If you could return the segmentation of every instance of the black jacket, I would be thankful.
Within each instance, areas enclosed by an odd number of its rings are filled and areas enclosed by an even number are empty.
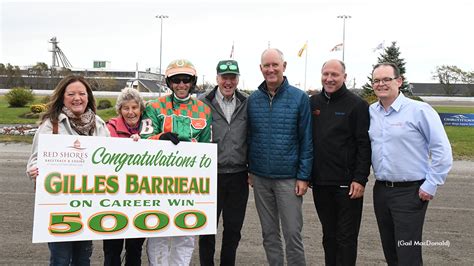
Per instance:
[[[310,100],[313,122],[313,144],[314,158],[312,174],[312,179],[313,185],[349,185],[353,180],[365,186],[367,178],[370,173],[371,157],[371,146],[368,132],[370,120],[367,102],[347,89],[344,84],[340,89],[331,95],[329,99],[325,93],[324,88],[320,94],[312,96]]]

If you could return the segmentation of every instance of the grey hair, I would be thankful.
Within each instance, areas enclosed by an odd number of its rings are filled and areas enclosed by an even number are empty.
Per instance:
[[[282,62],[286,61],[284,59],[284,55],[282,51],[276,48],[268,48],[264,50],[261,55],[261,62],[263,61],[263,57],[267,52],[272,51],[272,50],[277,52]]]
[[[120,114],[120,110],[124,102],[132,100],[136,101],[139,105],[141,114],[144,110],[145,106],[144,101],[140,94],[136,89],[128,87],[122,89],[121,92],[117,98],[115,107],[117,114],[121,115]]]

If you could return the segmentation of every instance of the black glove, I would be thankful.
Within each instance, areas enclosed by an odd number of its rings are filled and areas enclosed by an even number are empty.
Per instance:
[[[177,145],[180,141],[178,137],[178,134],[171,132],[165,132],[167,133],[163,133],[159,138],[161,140],[170,140],[173,144]]]

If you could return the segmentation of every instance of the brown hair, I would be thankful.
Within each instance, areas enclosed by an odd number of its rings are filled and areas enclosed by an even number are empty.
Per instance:
[[[55,88],[52,95],[46,111],[41,120],[42,122],[49,118],[52,121],[58,120],[60,114],[64,105],[64,97],[65,91],[68,85],[75,82],[81,82],[86,88],[88,100],[87,108],[90,108],[96,114],[96,105],[95,101],[90,84],[86,81],[84,77],[76,75],[68,75],[61,80]]]
[[[382,62],[377,64],[373,67],[372,74],[372,76],[375,70],[376,69],[382,66],[387,66],[392,67],[395,78],[397,78],[401,76],[400,71],[396,64],[395,64],[391,62]]]

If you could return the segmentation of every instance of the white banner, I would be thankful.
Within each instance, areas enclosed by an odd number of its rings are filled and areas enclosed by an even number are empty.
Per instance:
[[[39,136],[38,163],[39,174],[37,178],[33,233],[33,243],[47,242],[131,238],[212,234],[216,234],[217,176],[217,144],[211,144],[184,142],[175,145],[169,141],[147,140],[134,141],[126,138],[115,138],[45,134]]]

